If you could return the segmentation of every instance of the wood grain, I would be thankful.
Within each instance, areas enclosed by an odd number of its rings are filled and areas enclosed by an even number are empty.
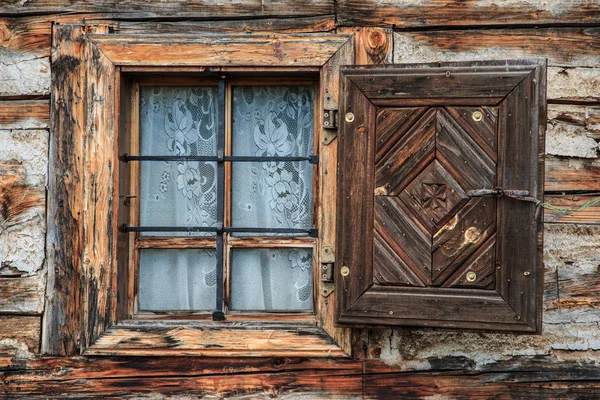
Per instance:
[[[544,188],[546,192],[560,192],[592,191],[595,192],[600,191],[600,164],[593,159],[570,158],[546,156],[546,171],[545,184]]]
[[[34,128],[48,127],[50,111],[49,106],[49,101],[45,100],[27,100],[25,101],[0,101],[0,129],[4,129],[28,127],[36,127]],[[32,126],[26,124],[25,120],[29,119],[41,121]]]
[[[550,66],[597,67],[600,59],[600,27],[566,27],[564,28],[515,29],[432,30],[412,32],[396,32],[394,37],[395,53],[394,62],[456,61],[467,59],[494,59],[547,58]]]
[[[79,290],[86,284],[81,275],[83,242],[83,216],[81,210],[84,201],[83,196],[85,117],[84,105],[85,89],[83,85],[73,85],[74,82],[85,82],[85,70],[82,62],[84,49],[82,45],[84,36],[82,29],[68,26],[56,30],[53,41],[54,55],[52,62],[54,76],[51,106],[54,111],[52,122],[53,135],[50,142],[49,163],[47,240],[48,280],[46,311],[42,352],[56,355],[79,354],[80,344],[79,330],[82,323],[82,294]]]
[[[93,2],[78,0],[36,0],[21,4],[20,2],[10,0],[0,8],[0,15],[12,15],[78,13],[125,13],[130,18],[151,18],[155,17],[172,18],[184,17],[205,18],[232,18],[246,16],[301,16],[333,14],[333,0],[320,1],[308,0],[300,0],[294,3],[278,0],[264,4],[259,0],[228,1],[221,4],[217,4],[209,0],[198,0],[191,2],[184,0],[177,0],[166,3],[150,3],[140,0],[135,0],[124,3],[117,0],[97,0]]]
[[[46,283],[45,276],[40,275],[27,277],[0,277],[0,314],[41,315],[44,309],[45,298],[44,296]]]
[[[185,35],[178,38],[172,36],[167,39],[162,35],[145,35],[143,39],[135,35],[91,35],[91,39],[104,54],[116,65],[161,66],[245,66],[279,66],[315,66],[320,67],[347,41],[347,36],[317,34],[295,35],[249,35],[203,36]]]
[[[341,0],[338,4],[338,22],[343,25],[373,25],[407,29],[411,28],[453,26],[481,26],[542,25],[596,23],[600,21],[600,7],[596,2],[588,0],[568,0],[558,4],[511,2],[504,4],[488,0],[483,1],[469,0],[458,2],[447,0],[434,0],[426,2],[408,2],[400,0],[385,1],[377,0]]]
[[[315,326],[286,324],[274,325],[263,322],[253,323],[228,323],[229,327],[216,325],[211,322],[205,324],[199,323],[182,325],[181,321],[175,321],[171,324],[166,322],[145,324],[141,323],[130,325],[123,322],[107,329],[95,343],[84,352],[89,355],[109,355],[113,354],[135,356],[155,356],[184,355],[208,357],[233,357],[237,356],[252,357],[345,357],[346,355],[323,330]]]
[[[4,344],[12,341],[24,344],[28,352],[35,353],[39,352],[40,340],[41,318],[38,316],[10,316],[0,315],[0,337]],[[0,370],[2,365],[2,358],[0,355]]]
[[[595,205],[582,211],[574,212],[565,212],[549,209],[544,209],[544,221],[549,222],[587,224],[591,224],[595,225],[600,224],[600,202]],[[545,195],[545,201],[553,206],[578,209],[588,202],[600,196],[600,192],[596,192],[585,195]]]

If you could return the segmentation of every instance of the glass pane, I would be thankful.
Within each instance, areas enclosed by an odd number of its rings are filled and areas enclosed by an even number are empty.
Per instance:
[[[233,249],[231,256],[231,310],[311,311],[313,307],[312,248],[294,248],[292,249]]]
[[[139,309],[148,311],[213,310],[216,303],[216,255],[214,250],[196,249],[141,249],[140,254],[139,277]]]
[[[310,86],[244,86],[233,88],[233,132],[232,145],[233,155],[258,156],[307,156],[313,154],[314,87]],[[297,228],[307,229],[312,226],[312,190],[313,166],[307,162],[280,162],[232,163],[232,222],[234,227]]]
[[[140,146],[142,155],[201,155],[212,156],[216,155],[217,87],[141,87],[140,104]],[[140,226],[216,226],[216,163],[183,161],[172,162],[152,161],[142,161],[140,168]],[[162,236],[192,235],[203,236],[207,233],[162,233],[148,232],[143,235]]]

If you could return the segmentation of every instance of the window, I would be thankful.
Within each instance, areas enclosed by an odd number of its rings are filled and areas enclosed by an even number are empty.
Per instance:
[[[53,139],[50,164],[48,241],[55,244],[49,254],[49,300],[45,316],[45,354],[144,355],[347,357],[350,346],[349,331],[334,324],[332,282],[317,277],[322,252],[335,253],[335,213],[336,147],[323,124],[323,98],[337,101],[339,66],[353,62],[353,44],[350,36],[325,34],[296,35],[138,36],[110,34],[105,29],[55,24],[53,36]],[[140,159],[165,156],[171,159]]]
[[[351,326],[398,325],[527,332],[541,331],[542,246],[541,216],[534,203],[542,198],[545,106],[545,62],[534,60],[355,67],[352,37],[327,34],[294,35],[144,36],[110,34],[104,29],[55,24],[53,29],[52,130],[48,198],[48,301],[45,313],[44,352],[52,354],[338,357],[349,356]]]
[[[125,196],[130,209],[129,224],[124,229],[130,232],[130,270],[134,272],[130,279],[134,285],[132,317],[155,317],[171,314],[204,316],[219,320],[268,312],[289,313],[312,315],[314,311],[313,255],[317,236],[315,204],[317,156],[314,138],[315,126],[315,98],[319,96],[316,79],[222,77],[218,79],[135,79],[132,108],[139,116],[132,126],[129,153],[121,157],[130,165],[131,194]]]

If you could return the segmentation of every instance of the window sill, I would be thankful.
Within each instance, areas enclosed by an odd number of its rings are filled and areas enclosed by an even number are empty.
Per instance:
[[[125,320],[110,327],[99,337],[97,341],[84,352],[85,355],[120,356],[192,356],[215,357],[320,357],[343,358],[349,357],[324,330],[312,324],[287,323],[186,321],[151,321]]]

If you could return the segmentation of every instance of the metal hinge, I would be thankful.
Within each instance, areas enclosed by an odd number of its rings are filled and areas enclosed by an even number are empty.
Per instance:
[[[334,288],[333,277],[335,261],[335,257],[333,251],[330,246],[324,246],[321,250],[320,278],[321,282],[321,294],[323,297],[327,297],[333,292]]]
[[[327,145],[333,141],[337,137],[338,121],[338,102],[328,93],[324,95],[323,110],[323,143]]]

